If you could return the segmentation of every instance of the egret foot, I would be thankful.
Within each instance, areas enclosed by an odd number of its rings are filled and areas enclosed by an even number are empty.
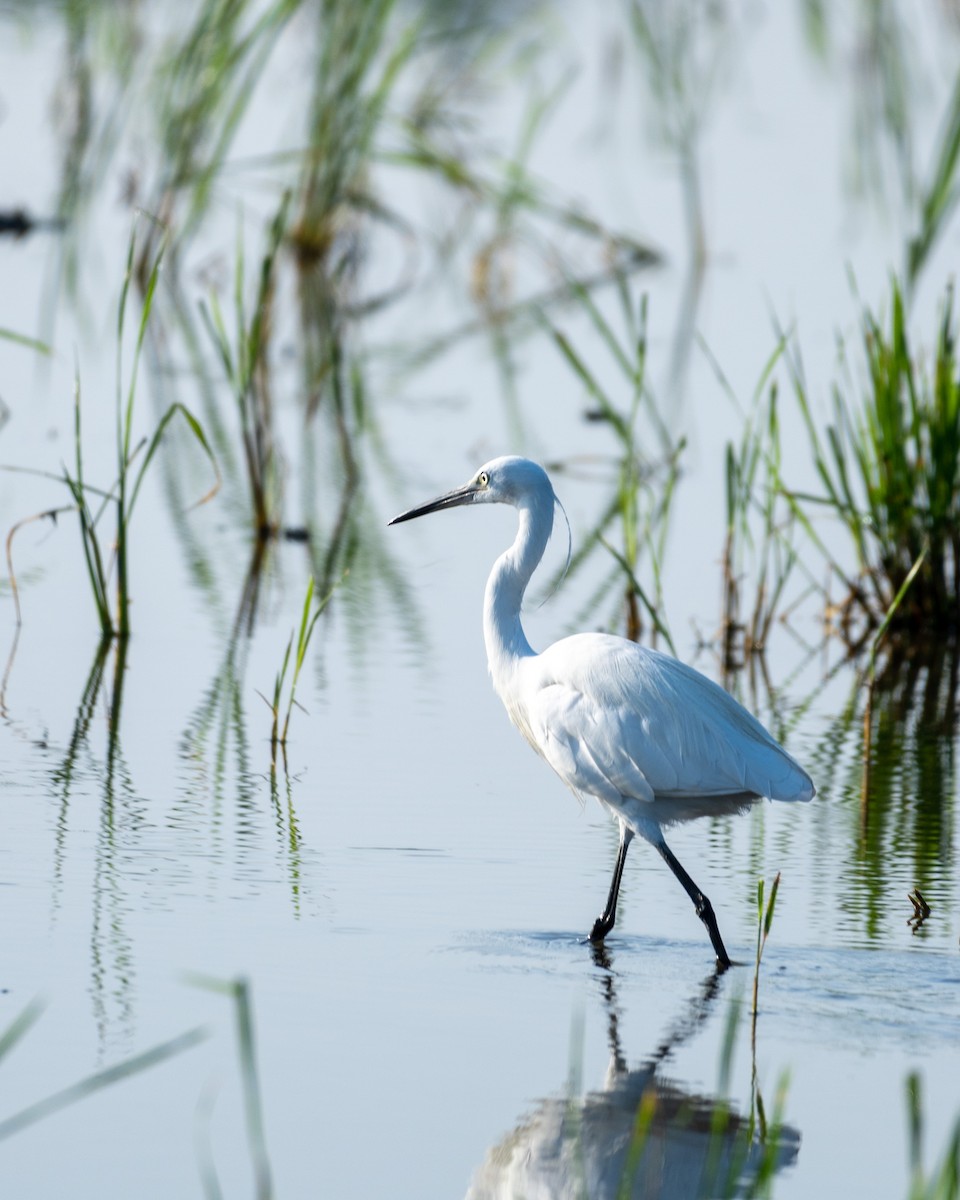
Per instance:
[[[711,903],[701,891],[695,905],[697,914],[705,925],[709,933],[717,958],[718,967],[723,971],[731,966],[731,961],[725,950]]]
[[[725,971],[731,964],[721,938],[713,908],[709,900],[698,887],[673,854],[663,839],[656,844],[656,849],[684,888],[694,904],[697,915],[702,920],[708,931],[717,959],[718,967]]]
[[[604,913],[596,919],[589,935],[589,941],[594,944],[598,944],[603,942],[607,934],[609,934],[613,928],[615,921],[615,914],[608,919]]]
[[[618,896],[628,847],[634,835],[621,821],[620,828],[620,841],[612,879],[607,901],[604,911],[596,920],[589,936],[590,942],[595,944],[603,941],[607,934],[611,932],[615,924]]]

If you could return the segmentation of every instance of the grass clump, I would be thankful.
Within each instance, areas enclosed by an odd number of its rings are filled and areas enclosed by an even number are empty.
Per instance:
[[[78,508],[85,559],[103,636],[128,637],[130,630],[129,614],[130,602],[129,578],[130,524],[145,475],[170,421],[179,413],[216,470],[213,454],[199,421],[182,403],[175,402],[165,410],[151,436],[135,444],[133,440],[134,412],[139,360],[159,278],[163,254],[162,246],[155,259],[148,277],[136,339],[132,370],[125,395],[122,368],[122,351],[130,285],[133,272],[136,233],[130,239],[125,277],[118,312],[117,341],[117,394],[116,417],[117,483],[110,496],[104,499],[96,515],[92,514],[87,502],[87,489],[83,478],[80,392],[79,381],[76,388],[75,425],[76,474],[65,478]],[[115,508],[116,620],[112,618],[108,600],[109,580],[97,525],[109,499]],[[134,460],[139,456],[139,466],[134,470]]]
[[[108,491],[91,485],[84,475],[81,392],[78,372],[74,385],[74,471],[64,468],[61,476],[52,476],[67,486],[74,504],[38,515],[53,517],[71,507],[78,513],[82,546],[91,590],[103,638],[128,638],[130,631],[130,601],[129,570],[131,521],[144,479],[170,422],[179,414],[216,472],[216,461],[202,426],[188,408],[178,401],[168,405],[151,434],[135,441],[133,436],[138,370],[144,340],[160,276],[163,253],[162,245],[151,265],[145,287],[129,381],[125,388],[123,373],[123,350],[130,286],[134,274],[137,239],[135,228],[130,240],[118,312],[117,329],[117,388],[115,426],[117,473],[113,486]],[[19,521],[7,538],[7,552],[12,588],[17,591],[12,564],[12,537],[26,521]],[[102,523],[106,511],[113,510],[115,519],[109,543],[103,534]],[[209,499],[219,487],[219,474],[215,485],[203,499]],[[21,611],[17,602],[18,625]]]
[[[960,621],[960,383],[952,289],[947,292],[942,308],[936,350],[929,365],[911,350],[901,289],[893,282],[888,326],[865,309],[860,336],[866,370],[862,400],[849,376],[833,388],[833,419],[823,435],[817,431],[799,362],[792,363],[796,393],[808,431],[815,466],[826,495],[794,499],[823,504],[839,518],[853,546],[859,568],[855,579],[840,572],[848,589],[837,614],[840,634],[854,647],[861,645],[893,609],[888,635],[923,629],[931,635],[957,634]]]

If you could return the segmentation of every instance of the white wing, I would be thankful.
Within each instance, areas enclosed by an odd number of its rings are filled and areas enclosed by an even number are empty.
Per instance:
[[[577,793],[587,793],[612,802],[625,795],[644,800],[753,794],[783,800],[809,800],[815,792],[810,778],[751,715],[720,687],[682,662],[620,638],[599,634],[580,634],[555,643],[541,655],[520,661],[513,695],[505,698],[513,720],[563,780]]]

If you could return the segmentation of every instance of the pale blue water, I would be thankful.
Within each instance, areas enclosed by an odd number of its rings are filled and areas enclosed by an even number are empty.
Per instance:
[[[749,1001],[751,967],[729,971],[710,991],[711,946],[687,899],[649,847],[632,848],[608,967],[598,966],[583,938],[606,897],[616,833],[594,805],[582,810],[510,727],[487,680],[478,617],[487,568],[513,534],[510,512],[464,512],[389,531],[390,515],[461,481],[489,455],[513,449],[578,466],[556,477],[578,547],[609,499],[616,448],[606,427],[581,420],[588,401],[549,337],[537,332],[513,343],[517,410],[511,409],[491,338],[481,333],[419,370],[403,370],[397,354],[476,317],[466,280],[485,231],[477,231],[404,302],[359,322],[378,437],[359,441],[362,485],[346,502],[327,424],[303,435],[296,315],[283,308],[275,393],[286,460],[286,521],[315,520],[321,559],[344,508],[359,546],[350,574],[317,628],[292,719],[287,774],[270,775],[268,694],[301,605],[310,562],[303,546],[282,541],[270,550],[252,623],[242,602],[249,555],[241,490],[229,479],[217,501],[188,510],[210,483],[202,456],[169,442],[180,473],[148,478],[133,527],[133,622],[116,743],[106,721],[114,658],[103,662],[103,690],[85,700],[98,637],[72,514],[23,529],[14,544],[25,618],[0,703],[0,1031],[37,996],[47,1010],[0,1064],[0,1121],[88,1075],[199,1025],[210,1035],[198,1048],[85,1099],[0,1143],[2,1191],[31,1197],[203,1195],[201,1164],[212,1154],[225,1196],[250,1195],[253,1178],[231,1004],[188,981],[190,973],[250,980],[267,1147],[277,1196],[418,1197],[517,1193],[520,1177],[488,1172],[507,1146],[531,1146],[572,1090],[600,1161],[606,1136],[624,1139],[623,1112],[608,1121],[612,1015],[626,1091],[659,1052],[662,1097],[713,1110],[729,1006]],[[755,1066],[768,1110],[786,1072],[785,1121],[794,1135],[774,1182],[774,1196],[905,1196],[909,1175],[904,1079],[914,1069],[923,1077],[927,1164],[935,1161],[960,1110],[957,985],[960,981],[954,736],[908,712],[865,827],[860,795],[862,691],[835,649],[820,653],[819,610],[808,602],[776,633],[767,659],[776,705],[761,682],[738,681],[741,698],[781,732],[820,788],[810,806],[762,805],[743,818],[678,829],[670,845],[711,899],[733,958],[752,962],[757,879],[783,878],[763,968]],[[853,105],[842,42],[828,70],[803,51],[793,6],[742,18],[703,127],[701,165],[710,256],[695,325],[745,399],[774,345],[769,310],[797,323],[808,371],[825,409],[837,331],[856,327],[845,265],[850,262],[865,300],[880,303],[910,220],[888,195],[886,211],[847,192]],[[740,425],[702,353],[691,350],[682,392],[669,384],[688,256],[675,154],[646,137],[649,107],[630,63],[613,101],[599,87],[622,32],[619,13],[591,17],[560,5],[539,68],[551,79],[573,62],[584,68],[534,148],[536,170],[619,226],[662,246],[668,265],[640,281],[650,292],[650,375],[674,433],[690,437],[665,560],[666,609],[679,654],[716,676],[716,656],[696,646],[718,628],[723,514],[722,444]],[[116,201],[135,130],[91,206],[79,308],[46,309],[56,241],[0,242],[0,327],[55,340],[52,362],[0,340],[0,393],[12,414],[0,433],[0,461],[57,472],[72,454],[74,348],[82,371],[90,478],[112,479],[114,316],[131,214]],[[48,114],[63,49],[60,26],[20,17],[0,43],[2,204],[53,205],[58,156]],[[283,87],[304,68],[296,31],[281,42],[263,102],[245,124],[236,156],[296,142]],[[239,196],[255,215],[273,208],[242,174],[222,190],[186,273],[191,304],[206,293],[195,271],[207,256],[230,275]],[[918,110],[918,159],[928,155],[956,41],[932,23],[914,35],[929,70]],[[598,574],[581,574],[527,618],[530,641],[540,646],[578,626]],[[374,174],[424,237],[451,212],[449,197],[384,166]],[[153,396],[202,404],[183,344],[171,334],[160,376],[145,376],[139,422],[150,428]],[[65,500],[55,480],[0,473],[2,526]],[[508,73],[480,112],[486,135],[509,149],[530,75]],[[916,316],[926,330],[957,251],[953,225],[917,295]],[[555,316],[611,388],[623,386],[588,321],[568,313]],[[752,1070],[748,1022],[741,1021],[728,1087],[735,1112],[750,1115]],[[368,266],[370,291],[396,268],[397,245],[381,230]],[[517,289],[557,280],[529,246],[515,257]],[[813,485],[796,415],[783,401],[791,470]],[[524,1176],[525,1195],[560,1193],[557,1175]],[[907,893],[919,885],[933,911],[916,930]],[[12,599],[3,590],[1,636],[13,643]],[[574,250],[588,272],[603,260],[596,246]],[[552,570],[564,561],[563,536],[547,552]]]

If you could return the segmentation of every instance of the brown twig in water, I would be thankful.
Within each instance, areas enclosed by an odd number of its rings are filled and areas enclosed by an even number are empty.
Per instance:
[[[68,505],[52,509],[48,509],[19,520],[11,527],[6,540],[6,556],[12,596],[14,600],[16,617],[16,624],[18,628],[22,625],[22,619],[18,587],[12,561],[12,543],[14,535],[26,524],[43,519],[50,519],[55,523],[58,516],[65,513],[76,511],[76,505]]]

